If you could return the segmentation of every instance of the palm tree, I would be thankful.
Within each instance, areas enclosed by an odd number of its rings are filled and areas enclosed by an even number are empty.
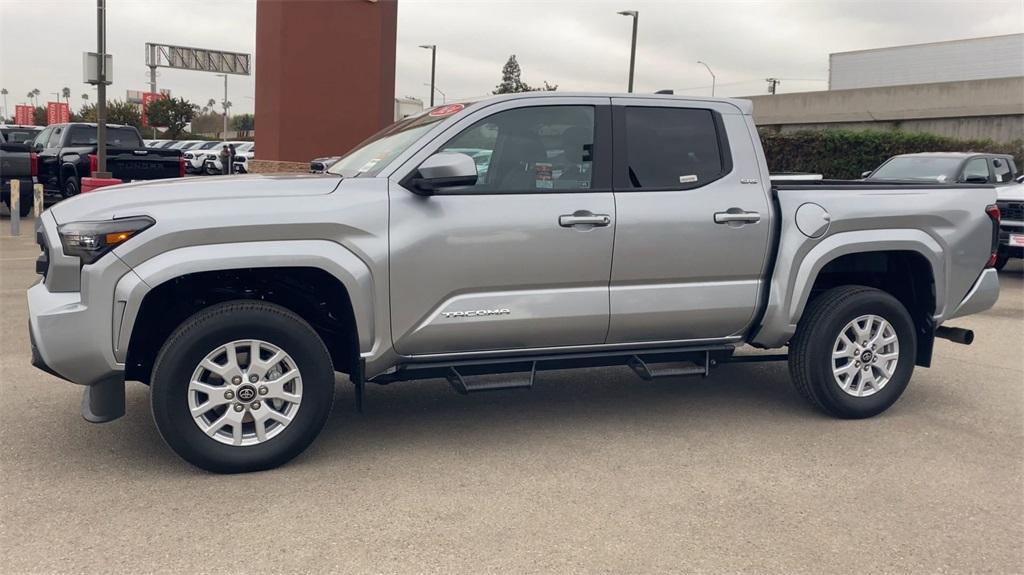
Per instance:
[[[71,95],[71,91],[69,87],[65,87],[61,89],[61,94],[65,100],[65,103],[69,104],[69,100]]]
[[[88,93],[84,93],[80,96],[82,100],[87,102],[89,99],[89,95]]]
[[[3,112],[5,116],[8,110],[7,103],[7,97],[6,97],[9,92],[6,88],[2,88],[1,90],[0,88],[0,95],[2,95],[3,99]]]
[[[34,107],[38,107],[38,97],[41,93],[41,92],[38,88],[34,88],[29,94],[29,97],[33,99]]]

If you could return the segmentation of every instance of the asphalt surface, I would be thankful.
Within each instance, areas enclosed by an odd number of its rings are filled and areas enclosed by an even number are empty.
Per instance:
[[[129,383],[126,418],[104,425],[89,424],[78,415],[82,390],[30,367],[24,290],[34,282],[32,222],[25,222],[22,238],[9,238],[6,218],[0,231],[0,573],[180,573],[371,572],[560,573],[564,572],[1017,573],[1024,571],[1024,278],[1017,260],[1001,276],[1003,291],[996,308],[952,323],[977,331],[973,347],[938,340],[933,368],[917,370],[908,391],[890,411],[872,420],[839,422],[805,407],[790,385],[785,364],[723,366],[710,377],[646,383],[620,368],[543,374],[534,389],[457,397],[442,380],[367,388],[365,415],[354,414],[351,385],[339,381],[333,414],[324,432],[307,452],[283,468],[256,474],[217,477],[186,465],[164,445],[151,422],[147,387]]]

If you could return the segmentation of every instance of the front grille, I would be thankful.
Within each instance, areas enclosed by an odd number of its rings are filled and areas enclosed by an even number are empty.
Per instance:
[[[1017,202],[999,201],[997,204],[999,208],[1001,216],[1001,220],[1005,220],[1024,221],[1024,202]]]

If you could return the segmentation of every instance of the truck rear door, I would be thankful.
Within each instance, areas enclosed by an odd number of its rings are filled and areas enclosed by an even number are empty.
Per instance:
[[[748,119],[739,108],[729,103],[646,98],[613,98],[613,130],[615,138],[614,192],[617,218],[610,288],[610,327],[607,343],[664,342],[726,338],[740,336],[752,324],[768,260],[771,217],[768,182],[761,182],[759,146],[755,146]]]

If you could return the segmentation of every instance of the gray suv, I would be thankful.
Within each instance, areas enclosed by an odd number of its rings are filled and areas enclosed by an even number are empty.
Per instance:
[[[643,380],[707,374],[717,364],[756,360],[788,360],[797,391],[814,406],[838,418],[865,418],[883,412],[901,396],[916,366],[929,366],[936,336],[969,344],[973,334],[944,323],[991,307],[999,294],[994,262],[998,228],[995,191],[988,185],[889,182],[771,181],[747,101],[682,97],[536,93],[444,106],[398,122],[362,143],[322,174],[253,176],[143,183],[112,187],[58,204],[40,218],[38,271],[44,278],[28,292],[33,361],[41,369],[84,387],[83,415],[94,422],[123,416],[125,380],[148,384],[156,427],[173,450],[192,464],[221,473],[272,468],[298,455],[320,432],[332,407],[336,372],[347,374],[359,399],[365,385],[444,377],[458,393],[532,386],[545,370],[626,364]],[[784,351],[754,356],[733,353],[743,344]]]

